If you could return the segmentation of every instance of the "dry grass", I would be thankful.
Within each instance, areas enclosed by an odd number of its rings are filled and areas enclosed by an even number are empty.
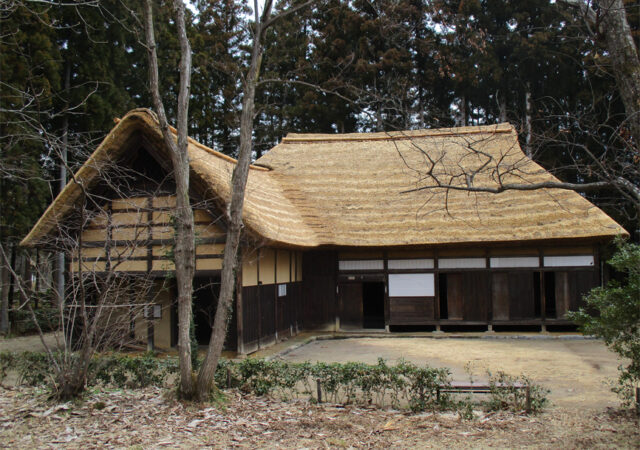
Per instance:
[[[374,364],[379,356],[391,362],[401,358],[420,364],[450,368],[455,381],[468,381],[468,368],[476,379],[486,379],[486,371],[503,371],[512,375],[525,374],[535,382],[551,390],[550,398],[554,404],[561,407],[600,410],[618,405],[618,401],[607,385],[608,381],[616,378],[619,361],[614,353],[610,352],[599,340],[524,339],[444,339],[422,338],[360,338],[339,340],[320,340],[301,347],[287,354],[283,358],[290,361],[311,361],[336,362],[359,361]]]

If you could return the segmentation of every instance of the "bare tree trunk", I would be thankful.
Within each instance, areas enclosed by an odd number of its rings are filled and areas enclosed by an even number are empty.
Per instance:
[[[597,12],[591,7],[591,3],[583,0],[560,0],[565,4],[579,9],[581,14],[588,25],[597,27],[597,31],[604,36],[612,67],[612,71],[625,108],[627,119],[627,125],[636,147],[640,142],[640,60],[627,18],[623,0],[605,0],[599,3]]]
[[[459,110],[460,118],[460,122],[459,126],[467,126],[469,117],[468,107],[467,102],[467,98],[464,94],[460,101],[460,112]]]
[[[241,115],[240,146],[237,164],[233,173],[231,198],[228,210],[228,227],[224,252],[221,279],[221,288],[208,350],[197,380],[198,398],[206,401],[213,385],[215,372],[225,341],[228,319],[236,286],[236,271],[240,258],[238,251],[242,229],[242,214],[245,189],[248,176],[251,157],[255,98],[255,90],[258,82],[263,51],[263,41],[266,31],[275,21],[311,4],[313,0],[298,5],[271,17],[273,0],[265,0],[262,15],[258,14],[258,1],[254,0],[255,25],[250,66],[244,82],[244,91],[243,106]]]
[[[497,94],[498,99],[497,97],[499,112],[499,119],[501,123],[507,122],[507,108],[506,95],[502,94],[499,91]]]
[[[69,122],[68,111],[65,111],[63,118],[63,128],[62,141],[61,158],[59,174],[59,193],[65,188],[67,181],[68,147],[68,138]],[[56,291],[59,304],[64,303],[65,283],[65,259],[64,252],[58,252],[56,260]],[[68,108],[68,97],[70,88],[71,64],[68,60],[65,67],[65,79],[64,83],[66,108]]]
[[[532,116],[531,93],[530,84],[528,81],[526,85],[525,100],[525,154],[530,158],[532,158],[532,149],[531,145],[532,137]]]
[[[5,256],[4,251],[0,256],[0,285],[1,289],[0,294],[0,334],[5,335],[9,333],[9,328],[10,326],[8,313],[9,307],[9,293],[10,279],[9,262]]]
[[[600,29],[605,37],[607,48],[609,52],[617,85],[624,105],[627,117],[627,124],[636,146],[640,144],[640,61],[628,21],[623,0],[608,0],[603,3],[604,12]]]
[[[150,70],[150,90],[165,144],[169,150],[172,160],[176,190],[175,224],[176,234],[174,252],[178,299],[179,330],[178,345],[180,368],[180,392],[183,397],[191,398],[194,392],[193,385],[190,340],[190,326],[192,314],[192,295],[195,266],[195,238],[194,219],[189,196],[189,172],[190,168],[187,144],[187,128],[191,65],[191,51],[186,34],[184,4],[181,0],[174,0],[179,41],[181,46],[180,73],[180,82],[177,113],[177,126],[178,138],[176,143],[170,130],[159,89],[158,65],[153,23],[152,0],[145,0],[144,12],[145,20],[145,31]]]
[[[241,116],[240,147],[237,164],[232,177],[232,194],[228,214],[228,226],[221,277],[221,289],[208,350],[198,377],[198,396],[202,401],[207,398],[212,388],[215,371],[222,351],[226,335],[229,312],[232,304],[235,287],[237,265],[239,261],[238,251],[242,229],[242,214],[245,189],[247,181],[251,156],[254,113],[255,88],[259,77],[263,49],[262,42],[265,31],[269,24],[272,5],[272,0],[266,0],[262,16],[258,19],[258,11],[257,2],[254,2],[254,10],[256,18],[250,67],[244,83],[244,96]]]
[[[11,245],[11,258],[9,262],[9,266],[12,271],[12,275],[9,280],[8,306],[10,307],[13,303],[15,289],[19,281],[17,273],[17,249],[15,245]]]

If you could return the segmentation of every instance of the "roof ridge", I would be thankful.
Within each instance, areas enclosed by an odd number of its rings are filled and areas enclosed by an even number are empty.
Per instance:
[[[207,146],[197,141],[191,137],[187,135],[188,143],[193,145],[207,152],[212,155],[237,165],[237,159],[223,153]],[[156,123],[158,121],[157,116],[152,110],[145,108],[137,108],[125,114],[125,119],[129,114],[144,113],[149,114]],[[271,169],[264,167],[256,166],[252,164],[248,167],[253,170],[264,171],[270,171]],[[177,136],[177,130],[173,126],[169,125],[169,128],[172,133]],[[124,119],[114,118],[114,122],[117,124]]]
[[[289,133],[282,141],[282,143],[325,142],[356,141],[390,141],[437,136],[453,136],[475,134],[498,133],[510,133],[516,130],[509,122],[499,123],[500,124],[432,129],[407,130],[401,131],[379,132],[352,133],[342,134],[312,133]]]

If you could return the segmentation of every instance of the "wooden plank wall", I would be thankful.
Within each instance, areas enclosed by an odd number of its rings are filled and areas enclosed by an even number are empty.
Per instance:
[[[435,316],[434,307],[434,297],[395,297],[390,299],[390,318],[389,323],[393,324],[416,325],[423,325],[432,322]]]
[[[171,212],[175,205],[175,196],[162,196],[160,197],[138,197],[122,199],[115,199],[106,203],[82,232],[82,247],[71,263],[71,271],[76,273],[79,269],[82,260],[82,269],[96,272],[113,271],[164,274],[174,271],[174,265],[170,257],[173,242],[174,230],[171,224]],[[216,223],[217,218],[206,209],[194,209],[195,228],[197,241],[196,250],[196,271],[217,271],[221,269],[225,237],[225,230]]]
[[[300,326],[300,319],[299,315],[302,278],[302,252],[283,249],[262,248],[245,253],[243,257],[241,307],[242,317],[238,319],[239,333],[242,337],[242,353],[249,353],[297,333]]]
[[[337,266],[336,251],[310,251],[303,254],[302,271],[302,288],[304,293],[301,305],[303,309],[301,313],[302,323],[305,329],[309,329],[334,325],[336,316],[336,292]]]
[[[518,248],[496,249],[486,248],[464,249],[417,250],[400,254],[394,251],[340,251],[337,256],[343,269],[338,271],[340,291],[340,324],[350,325],[354,311],[347,307],[361,304],[359,293],[348,287],[348,283],[359,285],[375,276],[388,276],[398,273],[434,273],[435,297],[387,297],[385,324],[389,325],[488,324],[537,324],[566,322],[566,312],[582,305],[581,296],[599,284],[598,246],[578,247],[549,246],[537,248]],[[318,271],[331,266],[328,260],[319,265],[313,252],[309,254],[308,289],[314,291],[307,294],[311,326],[319,326],[317,317],[326,322],[325,309],[333,300],[321,304],[321,283],[330,283],[329,279],[324,280]],[[591,266],[562,267],[543,264],[544,258],[551,256],[589,255],[593,262]],[[373,269],[366,263],[372,260],[384,262],[384,269]],[[408,258],[413,261],[401,261]]]

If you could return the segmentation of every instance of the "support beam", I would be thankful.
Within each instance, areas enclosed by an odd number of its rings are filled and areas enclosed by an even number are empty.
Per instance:
[[[154,322],[152,317],[147,319],[147,351],[152,352],[155,350],[155,346],[154,341],[155,338],[154,333]],[[151,311],[151,316],[153,313],[153,311]]]
[[[238,270],[236,289],[236,317],[237,339],[237,353],[241,354],[245,354],[244,341],[243,318],[243,303],[242,299],[243,297],[242,270],[240,266],[240,270]]]

